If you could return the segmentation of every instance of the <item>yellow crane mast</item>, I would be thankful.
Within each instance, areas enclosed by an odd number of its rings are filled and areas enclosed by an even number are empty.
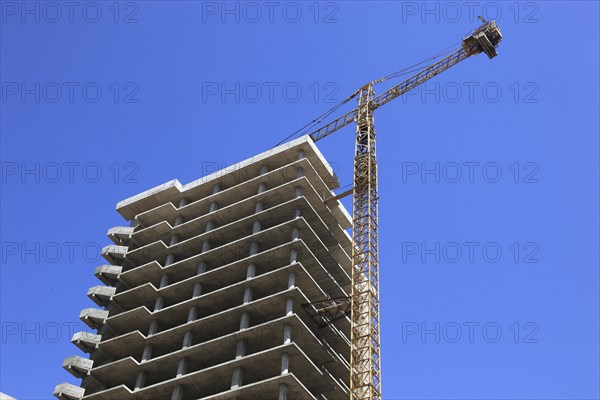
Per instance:
[[[497,56],[496,48],[502,38],[501,32],[494,21],[487,21],[479,17],[484,24],[462,39],[460,47],[444,58],[424,68],[406,80],[375,97],[373,86],[394,77],[394,74],[378,79],[363,86],[342,103],[358,96],[358,107],[309,134],[314,141],[318,141],[347,125],[356,121],[356,135],[353,182],[353,189],[334,197],[340,198],[353,193],[353,213],[352,290],[351,296],[347,298],[328,299],[303,306],[322,328],[350,314],[351,323],[350,358],[350,400],[381,400],[379,273],[378,246],[378,180],[376,154],[376,138],[373,115],[376,109],[418,86],[469,57],[484,52],[490,59]]]

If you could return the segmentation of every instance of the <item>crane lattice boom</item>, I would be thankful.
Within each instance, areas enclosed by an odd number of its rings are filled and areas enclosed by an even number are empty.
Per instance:
[[[407,92],[414,89],[418,86],[470,56],[485,52],[490,59],[497,55],[495,48],[501,39],[501,34],[494,20],[485,23],[470,35],[463,39],[461,48],[439,61],[422,70],[403,82],[389,89],[383,93],[371,99],[371,103],[370,107],[374,110]],[[358,115],[358,107],[342,116],[323,126],[310,134],[311,138],[315,141],[319,140],[355,121]],[[380,82],[383,80],[376,80],[364,86],[366,87]],[[486,46],[481,45],[480,42],[492,45],[491,50]],[[358,90],[355,94],[359,94]]]
[[[376,139],[373,114],[376,109],[418,86],[469,57],[484,52],[490,59],[497,55],[496,48],[503,37],[494,21],[487,22],[481,18],[483,25],[464,38],[460,48],[444,58],[425,68],[401,83],[376,96],[372,86],[387,79],[385,77],[367,84],[354,93],[351,97],[358,96],[358,107],[322,127],[310,134],[312,140],[317,141],[351,123],[356,121],[356,139],[354,163],[353,208],[352,294],[349,298],[343,299],[325,300],[304,305],[305,309],[318,321],[320,326],[325,326],[347,315],[349,309],[351,314],[350,385],[351,400],[381,400],[380,329],[378,234],[378,180],[376,154]]]

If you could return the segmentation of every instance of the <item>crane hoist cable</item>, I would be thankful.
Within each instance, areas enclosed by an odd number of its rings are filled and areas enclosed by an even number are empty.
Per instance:
[[[293,138],[301,136],[307,133],[313,127],[322,122],[326,118],[332,114],[359,94],[359,89],[349,96],[321,115],[315,118],[277,143],[274,147],[278,146],[288,141]],[[426,66],[419,68],[414,68],[423,64],[445,55],[456,50],[456,44],[455,44],[443,50],[437,54],[411,66],[405,68],[371,82],[372,85],[380,83],[405,75],[423,70]],[[451,47],[455,49],[447,50]]]
[[[330,115],[336,111],[355,97],[358,93],[358,90],[351,95],[323,114],[314,119],[302,127],[285,138],[274,146],[275,147],[281,144],[286,142],[295,136],[302,136],[305,132],[309,130],[317,124],[321,122]]]
[[[435,55],[428,58],[420,62],[413,65],[392,73],[388,75],[371,82],[372,85],[376,84],[381,83],[394,78],[405,75],[412,72],[416,72],[425,68],[425,67],[415,69],[415,67],[419,66],[425,63],[447,55],[457,50],[460,43],[455,43]]]

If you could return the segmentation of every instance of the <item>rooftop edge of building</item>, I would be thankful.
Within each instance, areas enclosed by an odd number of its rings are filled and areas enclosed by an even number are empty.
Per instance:
[[[318,171],[331,191],[339,186],[339,182],[333,170],[316,146],[310,136],[306,135],[273,148],[257,155],[205,176],[186,184],[181,184],[178,179],[174,179],[121,201],[117,203],[116,209],[125,219],[130,220],[140,213],[158,205],[171,201],[183,193],[228,176],[254,164],[271,161],[278,156],[295,148],[305,151],[305,155]],[[338,206],[342,212],[350,218],[344,207],[338,202]]]

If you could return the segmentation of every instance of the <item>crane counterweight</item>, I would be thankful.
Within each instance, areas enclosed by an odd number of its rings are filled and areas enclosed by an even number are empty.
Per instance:
[[[466,49],[469,55],[473,55],[482,52],[486,53],[490,59],[498,55],[497,54],[496,48],[502,39],[501,32],[494,21],[485,22],[485,23],[471,34],[464,38],[462,42],[462,47]]]

